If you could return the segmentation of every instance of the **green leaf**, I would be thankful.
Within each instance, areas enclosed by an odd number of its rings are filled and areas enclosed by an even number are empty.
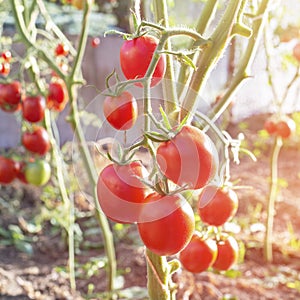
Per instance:
[[[170,123],[167,115],[163,109],[163,108],[161,105],[159,108],[161,115],[163,119],[163,123],[167,130],[170,130],[168,131],[172,130],[172,127]]]

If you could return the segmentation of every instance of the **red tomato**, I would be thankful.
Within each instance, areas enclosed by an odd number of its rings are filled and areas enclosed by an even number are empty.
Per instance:
[[[289,118],[290,117],[285,117],[285,118],[279,121],[276,125],[276,134],[284,139],[289,138],[296,129],[296,125],[293,119]]]
[[[135,124],[137,117],[138,109],[136,99],[127,91],[123,91],[120,95],[116,97],[110,96],[106,97],[103,104],[103,109],[104,115],[109,123],[116,129],[121,130],[127,130],[131,128]]]
[[[99,176],[97,184],[97,190],[98,200],[103,211],[106,215],[108,217],[114,221],[121,223],[132,223],[137,221],[140,209],[140,204],[145,200],[147,188],[138,178],[145,178],[148,174],[148,173],[144,166],[138,161],[134,161],[126,165],[110,164],[102,170]]]
[[[55,49],[55,55],[58,56],[67,56],[69,53],[69,47],[66,45],[60,43],[60,44],[57,45]]]
[[[233,264],[237,262],[239,251],[239,247],[237,241],[231,236],[222,236],[221,240],[217,242],[217,249],[218,247],[217,257],[213,265],[213,268],[220,271],[225,271],[231,268]]]
[[[28,183],[25,177],[25,173],[24,173],[25,171],[26,163],[21,161],[22,162],[15,162],[15,167],[17,171],[16,177],[21,181],[24,183]]]
[[[10,51],[8,50],[5,51],[1,53],[1,57],[2,57],[4,61],[10,63],[12,58],[12,55]]]
[[[18,105],[21,101],[21,86],[20,82],[16,81],[13,81],[13,82],[5,84],[0,84],[0,104],[2,105],[6,104],[14,106],[14,105]]]
[[[46,103],[45,105],[45,99],[41,96],[27,96],[22,103],[22,106],[23,118],[28,121],[33,123],[38,122],[40,122],[44,117]]]
[[[264,129],[271,135],[275,133],[276,131],[276,123],[271,119],[267,119],[264,124]]]
[[[185,125],[175,137],[168,141],[160,144],[157,150],[157,162],[163,174],[175,183],[182,186],[187,184],[189,189],[197,189],[201,188],[209,182],[214,176],[216,172],[216,160],[214,156],[213,146],[208,136],[199,129],[193,126]]]
[[[4,63],[0,63],[0,74],[4,76],[7,76],[10,72],[10,64],[7,62],[2,62]]]
[[[0,156],[0,184],[8,184],[12,182],[15,179],[17,175],[17,171],[15,163],[12,159],[2,156]]]
[[[30,151],[34,153],[36,153],[40,155],[44,155],[49,151],[50,147],[50,143],[49,136],[46,130],[42,127],[36,127],[33,132],[25,132],[22,137],[22,143],[25,148]]]
[[[294,46],[293,50],[293,54],[295,58],[296,58],[299,63],[300,61],[300,43],[298,43]]]
[[[49,85],[49,90],[47,100],[47,106],[49,109],[53,109],[57,111],[62,111],[65,107],[69,99],[68,94],[64,81],[59,78],[55,77]]]
[[[128,79],[135,79],[144,77],[158,43],[158,40],[152,36],[145,35],[133,39],[125,41],[120,50],[120,61],[121,67],[125,77]],[[165,57],[163,54],[159,59],[152,77],[151,82],[151,86],[154,86],[159,83],[165,72]],[[137,86],[142,86],[142,84],[138,83]]]
[[[202,221],[206,224],[216,226],[220,226],[231,219],[237,211],[238,205],[238,198],[236,194],[233,190],[224,187],[222,188],[215,186],[206,186],[203,190],[199,196],[198,205],[198,212]]]
[[[15,105],[13,105],[5,103],[0,103],[0,107],[3,111],[11,113],[15,112],[21,109],[21,105],[20,103]]]
[[[163,256],[172,255],[178,253],[188,244],[193,234],[195,227],[193,210],[187,201],[180,195],[174,195],[164,196],[156,193],[151,193],[145,200],[146,204],[142,207],[139,219],[138,228],[141,239],[147,248],[158,255]],[[151,209],[149,207],[147,203],[152,204]]]
[[[195,273],[199,273],[204,271],[211,267],[215,261],[217,256],[217,246],[216,242],[212,239],[203,239],[199,232],[195,232],[191,240],[187,246],[180,252],[179,259],[184,268],[190,272]]]
[[[100,38],[96,37],[92,39],[91,43],[92,47],[97,48],[100,44]]]

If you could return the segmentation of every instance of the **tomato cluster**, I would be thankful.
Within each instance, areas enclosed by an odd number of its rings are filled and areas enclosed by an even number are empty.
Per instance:
[[[281,138],[286,139],[290,137],[296,129],[296,125],[294,121],[294,120],[287,116],[283,116],[279,118],[273,117],[271,117],[265,121],[264,125],[264,129],[271,135],[280,136]]]

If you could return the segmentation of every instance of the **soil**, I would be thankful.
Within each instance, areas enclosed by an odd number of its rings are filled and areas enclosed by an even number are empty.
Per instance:
[[[177,300],[196,300],[200,299],[211,300],[224,299],[263,300],[300,299],[300,208],[299,204],[300,194],[299,182],[300,156],[299,145],[285,145],[280,153],[279,176],[288,182],[288,186],[280,188],[277,199],[274,232],[274,242],[273,249],[274,259],[273,263],[266,263],[263,256],[263,227],[266,217],[266,208],[268,189],[270,141],[258,146],[264,149],[263,153],[256,164],[247,156],[242,156],[240,165],[233,164],[231,168],[232,180],[239,180],[238,185],[245,188],[237,190],[240,203],[234,228],[235,235],[245,246],[246,250],[244,260],[233,268],[232,273],[222,274],[210,271],[195,275],[182,270],[176,273],[173,278],[178,287]],[[34,255],[29,255],[17,250],[14,246],[0,244],[0,299],[6,300],[11,299],[23,300],[30,299],[46,300],[63,299],[87,299],[88,288],[94,283],[94,296],[105,289],[106,279],[104,270],[100,268],[99,273],[89,278],[85,276],[77,279],[77,292],[72,292],[65,272],[61,271],[67,265],[68,257],[65,245],[61,242],[63,238],[58,234],[50,234],[51,226],[45,226],[34,244]],[[118,268],[124,277],[124,288],[135,286],[146,287],[146,265],[144,257],[144,249],[138,239],[135,227],[130,226],[122,237],[118,237],[116,241]],[[33,188],[16,183],[11,188],[0,188],[0,197],[4,193],[9,194],[12,200],[19,192],[23,198],[21,206],[22,214],[27,210],[33,213],[38,207],[40,193]],[[249,127],[243,131],[250,149],[254,147],[257,140],[256,133],[262,126],[265,116],[257,116],[245,121]],[[77,262],[84,263],[92,257],[98,257],[104,252],[100,244],[100,249],[83,250],[76,255]],[[16,215],[4,215],[0,213],[0,224],[4,229],[10,224],[20,224],[20,218]],[[237,136],[238,130],[237,125],[230,125],[229,130],[233,137]],[[98,295],[88,299],[103,299]]]

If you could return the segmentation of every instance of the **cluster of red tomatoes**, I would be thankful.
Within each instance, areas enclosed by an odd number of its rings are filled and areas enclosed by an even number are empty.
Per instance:
[[[234,237],[224,234],[216,234],[214,239],[200,235],[195,229],[195,221],[194,212],[190,203],[184,198],[183,193],[169,190],[169,184],[182,190],[202,190],[199,196],[197,209],[203,223],[209,226],[221,226],[233,217],[237,210],[238,202],[237,196],[231,188],[213,186],[209,185],[217,171],[217,163],[215,158],[212,144],[208,136],[199,129],[190,125],[183,125],[180,129],[175,127],[169,140],[157,143],[155,156],[158,176],[154,176],[156,182],[149,188],[149,172],[140,161],[132,161],[121,163],[113,162],[104,168],[99,175],[97,186],[98,199],[103,212],[113,221],[123,223],[137,223],[138,231],[143,242],[147,248],[158,255],[167,256],[179,253],[179,257],[182,264],[186,269],[192,272],[201,272],[212,266],[218,270],[227,270],[236,262],[238,254],[238,245]],[[127,79],[140,79],[145,76],[158,42],[156,38],[146,35],[125,41],[120,51],[120,60],[122,71]],[[122,91],[119,95],[107,96],[104,101],[103,106],[104,115],[111,126],[118,130],[128,130],[134,125],[138,114],[136,100],[130,92]],[[165,58],[162,54],[159,59],[151,78],[151,86],[158,84],[164,75],[165,69]],[[136,86],[142,86],[142,82],[136,81]]]
[[[278,118],[274,116],[267,119],[264,124],[264,129],[271,135],[279,136],[280,137],[284,139],[285,139],[289,138],[296,129],[296,124],[293,119],[287,116],[283,116]]]
[[[25,123],[26,130],[22,133],[21,142],[25,149],[30,153],[30,157],[28,161],[15,161],[9,157],[1,156],[0,163],[0,184],[6,184],[11,183],[16,177],[25,183],[37,185],[43,185],[49,180],[51,173],[51,169],[49,163],[43,159],[50,149],[50,142],[47,130],[43,127],[43,123],[46,107],[58,111],[63,110],[68,101],[68,95],[65,84],[59,77],[53,76],[48,86],[48,92],[46,100],[42,95],[26,95],[22,89],[22,84],[18,81],[8,81],[0,84],[0,107],[3,111],[11,113],[21,110],[21,115]],[[58,45],[55,51],[56,55],[66,55],[66,49]],[[9,51],[6,51],[6,57]]]
[[[2,52],[0,58],[0,74],[3,76],[7,76],[10,72],[11,66],[10,64],[12,59],[12,55],[10,51],[7,50],[7,51]]]

